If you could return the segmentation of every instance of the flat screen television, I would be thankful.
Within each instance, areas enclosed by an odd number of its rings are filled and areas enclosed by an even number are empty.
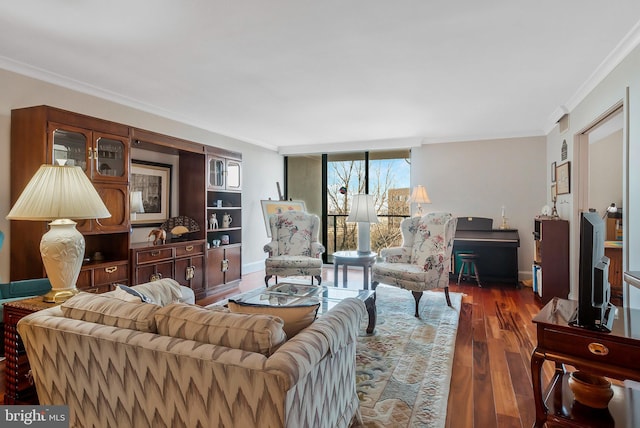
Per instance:
[[[576,313],[571,321],[572,325],[594,330],[610,332],[612,327],[615,309],[610,303],[610,285],[608,281],[609,258],[604,255],[604,245],[606,229],[604,221],[597,212],[581,212],[580,223],[579,273],[578,284],[578,305]]]

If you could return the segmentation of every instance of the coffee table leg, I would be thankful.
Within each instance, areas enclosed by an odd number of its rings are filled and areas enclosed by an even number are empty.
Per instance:
[[[376,302],[376,295],[375,292],[372,296],[365,300],[365,304],[369,319],[369,322],[366,330],[367,334],[372,334],[375,328],[377,319]]]
[[[337,287],[338,285],[338,278],[339,262],[338,262],[334,260],[334,286]]]

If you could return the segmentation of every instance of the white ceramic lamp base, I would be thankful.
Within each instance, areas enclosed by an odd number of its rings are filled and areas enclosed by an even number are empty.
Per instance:
[[[78,293],[76,282],[81,268],[85,250],[85,241],[83,235],[76,230],[76,222],[66,219],[60,219],[49,223],[50,230],[42,236],[40,247],[41,254],[47,275],[52,285],[52,290],[43,296],[44,302],[62,302]]]
[[[363,254],[368,254],[371,252],[370,235],[370,224],[365,222],[358,222],[358,253]]]

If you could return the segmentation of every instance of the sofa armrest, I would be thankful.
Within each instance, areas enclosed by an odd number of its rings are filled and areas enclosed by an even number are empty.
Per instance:
[[[273,240],[272,241],[263,246],[264,253],[265,252],[269,253],[269,256],[277,255],[277,250],[278,246],[277,241]]]
[[[312,242],[311,245],[311,255],[314,257],[318,257],[326,251],[324,245],[318,242]]]
[[[47,293],[51,288],[51,284],[48,278],[42,278],[40,279],[34,279],[14,281],[4,284],[0,284],[0,296],[3,298],[14,298],[35,296]]]
[[[346,298],[327,313],[319,318],[312,324],[284,344],[272,355],[268,359],[265,365],[265,371],[277,375],[285,381],[284,389],[288,390],[311,371],[326,356],[336,354],[345,346],[356,341],[361,321],[366,313],[365,303],[355,298]]]
[[[389,248],[381,249],[380,254],[384,261],[392,263],[410,263],[411,257],[411,249],[406,247],[391,247]]]

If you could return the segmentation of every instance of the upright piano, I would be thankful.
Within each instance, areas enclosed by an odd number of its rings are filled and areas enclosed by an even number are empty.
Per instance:
[[[518,279],[518,248],[520,244],[518,229],[492,229],[492,219],[474,217],[459,217],[454,240],[453,253],[454,267],[453,271],[457,279],[459,264],[456,257],[458,253],[472,252],[478,256],[476,262],[481,281],[485,283],[492,282],[511,283],[518,287],[520,286]]]

